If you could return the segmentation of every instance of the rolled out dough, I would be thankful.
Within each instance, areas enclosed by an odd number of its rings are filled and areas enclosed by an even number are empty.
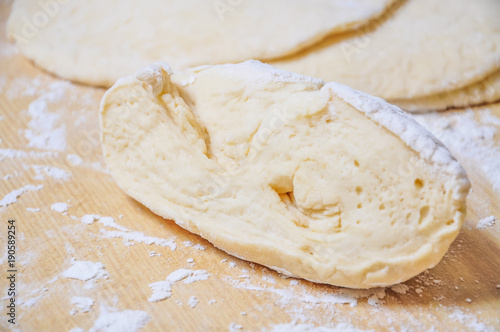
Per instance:
[[[270,63],[278,68],[316,77],[329,81],[336,81],[368,93],[388,100],[409,99],[438,94],[470,85],[497,71],[500,67],[500,1],[496,0],[407,0],[386,15],[365,28],[351,33],[327,38],[322,42],[298,54]]]
[[[400,107],[404,110],[410,112],[418,113],[434,111],[441,111],[453,108],[464,108],[482,105],[488,103],[496,102],[500,100],[500,70],[478,82],[460,89],[444,92],[440,94],[424,97],[412,99],[408,99],[392,100],[392,103]]]
[[[167,61],[178,69],[200,65],[242,61],[250,58],[267,59],[286,55],[311,45],[329,34],[345,31],[359,25],[374,16],[380,15],[394,0],[250,0],[149,0],[145,1],[129,0],[15,0],[7,26],[9,37],[17,42],[22,53],[41,67],[64,78],[93,85],[110,86],[120,77],[131,74],[154,61]]]

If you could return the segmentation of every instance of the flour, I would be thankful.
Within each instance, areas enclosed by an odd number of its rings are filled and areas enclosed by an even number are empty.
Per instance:
[[[144,311],[132,310],[116,311],[118,310],[101,305],[99,318],[94,323],[93,327],[88,332],[97,332],[101,331],[112,332],[135,332],[144,327],[150,320],[150,316]]]
[[[38,208],[31,208],[27,207],[26,210],[26,211],[31,212],[38,212],[41,210]]]
[[[83,161],[81,157],[75,154],[69,154],[66,156],[66,160],[70,163],[70,165],[74,167],[76,166],[80,166],[83,162]]]
[[[117,229],[121,231],[128,231],[128,229],[116,223],[114,218],[112,217],[99,217],[98,222],[104,225],[104,226],[113,228]]]
[[[51,209],[54,211],[61,213],[67,212],[68,209],[70,205],[66,203],[62,202],[58,202],[51,205]]]
[[[231,323],[229,326],[229,332],[237,332],[241,330],[242,328],[243,330],[243,326],[235,323]]]
[[[463,325],[467,327],[469,331],[486,332],[494,332],[495,330],[494,328],[487,326],[483,323],[478,321],[477,316],[465,313],[461,310],[459,308],[455,308],[453,312],[449,316],[450,319],[460,322]]]
[[[157,253],[156,251],[149,251],[149,257],[152,257],[161,256],[161,253]]]
[[[28,124],[28,128],[24,132],[25,138],[29,140],[27,146],[44,150],[55,150],[60,151],[65,150],[67,144],[66,141],[66,126],[61,123],[61,116],[56,113],[49,112],[47,97],[43,95],[29,104],[28,115],[31,116],[31,120]]]
[[[235,279],[228,276],[224,279],[234,287],[247,290],[275,294],[278,298],[277,303],[283,306],[297,302],[307,304],[319,305],[348,304],[352,307],[358,306],[358,300],[366,298],[369,305],[376,307],[381,304],[386,295],[386,288],[358,289],[352,289],[342,288],[336,291],[336,293],[330,292],[325,292],[314,295],[305,288],[298,289],[289,287],[285,288],[279,288],[267,285],[253,284],[251,279]]]
[[[88,312],[92,309],[91,308],[94,304],[94,303],[93,299],[86,297],[81,297],[75,296],[71,298],[71,304],[73,304],[78,311],[83,313]]]
[[[488,227],[493,227],[495,224],[496,220],[497,220],[495,216],[491,215],[491,216],[484,218],[478,221],[476,228],[479,229],[484,229]]]
[[[85,332],[85,331],[84,329],[79,327],[74,327],[76,328],[72,328],[69,332]]]
[[[34,191],[38,191],[42,189],[44,185],[33,186],[35,185],[26,185],[21,188],[11,191],[11,192],[4,196],[2,200],[0,200],[0,207],[5,207],[11,204],[16,203],[18,198],[23,194],[27,192]]]
[[[494,137],[498,131],[499,121],[491,115],[491,111],[485,107],[480,109],[468,110],[455,113],[449,113],[446,117],[439,114],[434,114],[414,115],[415,119],[430,131],[446,145],[454,155],[466,168],[471,173],[481,173],[497,193],[500,193],[500,147],[495,142]],[[475,119],[477,114],[480,119]]]
[[[11,79],[9,86],[6,90],[6,95],[8,99],[13,100],[20,99],[24,97],[33,97],[40,93],[43,82],[41,76],[34,78],[27,76],[16,76],[12,81]]]
[[[192,308],[196,307],[196,306],[199,302],[195,296],[191,296],[188,301],[188,305]]]
[[[172,293],[171,282],[167,280],[163,281],[161,281],[149,284],[149,286],[152,290],[152,294],[150,298],[147,300],[150,302],[157,302],[162,301],[171,297]]]
[[[332,327],[317,327],[312,324],[298,324],[295,322],[290,323],[274,325],[272,329],[265,331],[276,332],[354,332],[369,331],[367,330],[361,330],[354,327],[350,324],[346,323],[339,323]]]
[[[27,128],[21,131],[28,142],[27,146],[38,149],[53,151],[63,151],[67,148],[67,143],[66,139],[67,129],[62,117],[67,113],[66,105],[72,100],[78,98],[80,103],[80,95],[75,93],[74,87],[71,83],[64,81],[54,81],[47,76],[41,75],[35,78],[19,76],[9,82],[9,86],[6,90],[5,95],[10,99],[19,99],[25,97],[29,97],[34,98],[28,107],[27,114],[30,118]],[[64,101],[65,106],[59,105]]]
[[[276,284],[276,279],[269,275],[265,274],[264,273],[263,271],[262,279],[272,284]]]
[[[94,224],[92,223],[100,218],[100,216],[98,215],[90,214],[86,214],[88,215],[85,215],[80,219],[82,223],[89,225]]]
[[[7,158],[9,159],[20,158],[39,158],[54,157],[58,157],[59,153],[52,151],[38,152],[40,151],[29,151],[10,149],[0,149],[0,161],[1,161]]]
[[[196,270],[180,269],[171,273],[167,276],[166,280],[153,283],[149,284],[149,286],[152,290],[152,296],[147,300],[150,302],[156,302],[164,300],[169,298],[172,294],[172,285],[182,280],[184,284],[189,284],[197,281],[206,280],[209,278],[208,272],[204,270]]]
[[[67,181],[72,175],[73,174],[69,172],[59,168],[52,166],[31,165],[30,167],[34,169],[36,173],[36,175],[33,179],[40,180],[45,180],[45,176],[48,176],[54,179],[63,181]]]
[[[98,279],[108,279],[109,275],[105,268],[103,264],[99,262],[96,263],[88,261],[78,261],[72,260],[72,266],[62,273],[63,277],[68,278],[80,280],[86,282],[85,288],[89,289],[94,287],[95,283]]]
[[[149,245],[156,245],[170,248],[173,252],[177,246],[174,239],[163,239],[155,237],[147,236],[141,232],[135,231],[113,231],[101,230],[101,233],[104,238],[122,238],[125,246],[130,246],[136,243],[143,243]]]
[[[197,244],[192,247],[198,250],[202,251],[206,250],[206,246],[200,245],[201,244]]]

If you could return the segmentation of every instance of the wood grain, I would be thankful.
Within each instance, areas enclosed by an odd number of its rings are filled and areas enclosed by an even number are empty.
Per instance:
[[[434,328],[439,331],[500,330],[500,221],[492,228],[476,229],[478,219],[493,215],[500,219],[498,194],[493,191],[490,180],[481,173],[474,161],[464,162],[473,184],[473,191],[469,197],[466,225],[444,259],[437,267],[405,283],[408,288],[405,295],[390,289],[355,291],[286,278],[266,268],[231,257],[204,240],[161,218],[121,192],[106,170],[102,160],[97,116],[98,106],[104,90],[64,82],[44,72],[22,57],[5,38],[5,22],[9,9],[9,2],[0,2],[0,116],[0,138],[0,199],[9,193],[28,184],[43,185],[42,190],[23,193],[16,203],[0,209],[1,227],[0,233],[2,273],[0,285],[3,308],[7,303],[6,265],[7,221],[15,218],[17,227],[17,325],[9,324],[3,310],[0,320],[0,328],[24,331],[68,331],[75,327],[90,329],[99,317],[102,308],[107,307],[117,310],[138,310],[146,312],[150,318],[143,331],[222,331],[241,326],[241,331],[272,330],[277,324],[306,323],[316,326],[349,326],[361,329],[386,330],[427,330]],[[27,111],[38,102],[46,102],[46,115],[55,116],[53,128],[64,126],[66,145],[63,149],[47,151],[30,145],[25,133],[34,127],[33,116]],[[128,230],[163,239],[173,239],[177,246],[175,250],[162,246],[106,237],[106,232],[117,230],[97,222],[87,226],[79,220],[88,213],[114,217],[117,223]],[[155,303],[148,302],[151,292],[150,283],[163,280],[172,272],[181,268],[208,270],[209,279],[188,284],[175,283],[171,298]],[[80,261],[102,262],[110,278],[98,280],[93,288],[87,289],[82,281],[63,277],[62,273],[71,266],[72,259]],[[62,180],[46,175],[40,180],[33,165],[54,166],[72,174],[68,180]],[[90,312],[70,315],[72,296],[90,297],[95,301]],[[486,111],[500,119],[500,104],[476,109],[478,116]],[[67,201],[70,205],[66,214],[53,211],[50,204]],[[190,296],[195,296],[200,303],[192,309],[188,304]],[[206,247],[203,251],[186,245],[186,241]],[[80,156],[82,164],[72,163],[70,155]],[[13,149],[27,154],[12,157]],[[25,208],[39,208],[40,212],[29,212]],[[500,138],[497,133],[494,139],[500,148]],[[57,94],[53,99],[47,98],[49,93]],[[47,152],[52,153],[45,156],[35,155]],[[162,255],[150,256],[151,251]],[[450,111],[440,116],[451,116]],[[191,257],[195,263],[186,262]]]

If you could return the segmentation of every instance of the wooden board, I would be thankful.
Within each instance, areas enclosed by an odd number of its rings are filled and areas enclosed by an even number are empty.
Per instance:
[[[428,330],[434,328],[439,331],[500,330],[500,223],[483,229],[475,228],[479,219],[492,215],[500,219],[499,196],[473,159],[464,160],[474,189],[469,197],[466,225],[442,262],[435,268],[395,288],[362,291],[348,290],[284,277],[269,269],[234,258],[215,248],[208,242],[155,215],[142,205],[122,193],[106,170],[101,154],[97,114],[99,101],[105,90],[67,83],[44,72],[21,56],[5,37],[5,22],[10,5],[0,1],[0,199],[20,188],[29,189],[13,203],[0,209],[0,260],[2,268],[0,287],[3,308],[0,320],[0,330],[9,329],[23,331],[68,331],[77,326],[87,330],[111,318],[114,310],[120,317],[133,318],[141,312],[149,318],[143,331],[257,331],[278,329],[280,323],[283,331],[288,331],[293,324],[368,330]],[[182,269],[207,270],[210,278],[191,283],[175,282],[170,298],[155,303],[147,302],[153,292],[148,284],[163,280],[172,272]],[[7,227],[11,218],[16,224],[16,325],[8,324],[6,312],[8,284]],[[108,276],[92,283],[65,277],[63,273],[71,267],[73,261],[101,262]],[[88,312],[76,311],[71,301],[74,296],[89,297],[95,302]],[[97,221],[89,225],[80,220],[89,214],[113,217],[118,226],[106,225]],[[500,105],[475,109],[479,116],[487,113],[500,119]],[[69,204],[68,212],[56,212],[50,205],[60,202]],[[145,241],[157,238],[157,244],[141,243],[140,233]],[[188,302],[193,295],[199,303],[193,307]],[[493,139],[500,149],[498,130]],[[36,191],[26,185],[44,186]],[[176,245],[176,249],[168,248],[168,240]],[[441,117],[451,116],[454,112],[446,112]]]

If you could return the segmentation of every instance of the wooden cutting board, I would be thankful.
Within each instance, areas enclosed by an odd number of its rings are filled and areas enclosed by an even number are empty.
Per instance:
[[[0,207],[0,238],[2,315],[0,319],[0,330],[39,331],[68,331],[76,327],[87,329],[123,324],[117,331],[142,325],[144,331],[250,331],[272,330],[289,331],[294,326],[353,328],[365,330],[428,330],[434,328],[439,331],[482,330],[500,330],[500,222],[480,230],[476,226],[479,219],[493,215],[500,219],[499,194],[493,191],[490,179],[482,174],[473,159],[465,163],[474,187],[469,197],[466,225],[442,262],[436,267],[397,287],[360,291],[343,289],[284,277],[264,267],[237,259],[213,247],[210,243],[155,215],[142,205],[122,193],[106,170],[101,154],[97,114],[99,101],[105,90],[68,83],[43,72],[21,56],[5,37],[5,22],[9,9],[9,4],[0,1],[0,200],[21,188],[24,192],[8,206]],[[163,280],[178,269],[205,270],[209,279],[186,283],[186,279],[172,283],[170,297],[160,302],[148,302],[153,292],[149,284]],[[8,220],[15,220],[16,234],[15,271],[16,325],[7,322],[9,260],[7,253]],[[89,282],[73,278],[68,270],[79,262],[91,262],[87,269],[79,272],[81,279],[95,275]],[[74,296],[92,298],[93,304],[86,313],[74,304]],[[500,104],[475,109],[478,115],[487,112],[500,120]],[[81,218],[91,214],[112,217],[94,221],[92,217]],[[500,148],[500,137],[496,133],[493,139]],[[97,268],[102,274],[92,273],[92,268]],[[451,111],[441,117],[452,116]]]

